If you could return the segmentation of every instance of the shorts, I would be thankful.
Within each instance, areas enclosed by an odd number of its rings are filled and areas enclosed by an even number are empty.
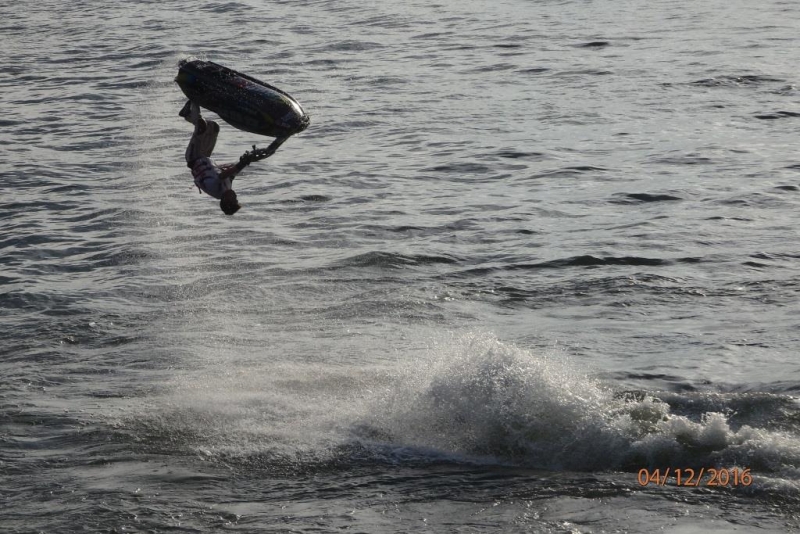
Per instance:
[[[210,157],[214,149],[220,129],[219,125],[214,121],[206,121],[201,118],[199,108],[196,104],[192,103],[189,119],[195,126],[195,128],[185,154],[186,161],[189,166],[196,160],[200,158]]]

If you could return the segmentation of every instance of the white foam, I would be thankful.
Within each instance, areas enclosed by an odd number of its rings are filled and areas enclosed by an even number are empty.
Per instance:
[[[467,462],[510,464],[554,470],[635,470],[645,467],[751,467],[757,487],[799,489],[800,440],[790,433],[749,426],[734,427],[726,413],[679,414],[653,392],[624,395],[577,369],[560,354],[539,354],[502,342],[490,334],[441,335],[428,351],[398,362],[398,369],[277,362],[264,356],[259,362],[221,359],[212,364],[207,359],[203,371],[189,370],[176,376],[170,393],[158,400],[158,408],[145,416],[149,426],[203,455],[253,459],[266,463],[314,463],[322,461]],[[717,395],[712,405],[725,408],[724,396]]]
[[[370,422],[400,445],[434,449],[462,456],[494,457],[498,461],[548,469],[607,470],[662,466],[751,466],[768,475],[791,475],[793,465],[800,463],[800,442],[793,434],[744,426],[734,430],[727,415],[715,411],[696,415],[676,413],[654,394],[621,395],[578,370],[559,355],[540,355],[502,342],[488,334],[472,334],[439,342],[430,352],[428,360],[411,363],[383,399]]]

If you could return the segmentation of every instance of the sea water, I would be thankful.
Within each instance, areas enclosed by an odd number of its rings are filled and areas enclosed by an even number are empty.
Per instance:
[[[0,532],[44,532],[787,532],[800,530],[800,365],[796,356],[800,332],[800,178],[797,43],[800,9],[794,2],[537,0],[405,2],[165,1],[4,2],[0,70]],[[174,80],[179,60],[192,57],[216,61],[274,84],[296,97],[313,119],[308,130],[290,139],[272,158],[252,165],[234,181],[244,208],[231,218],[195,188],[182,156],[193,127],[176,115],[185,101]],[[234,162],[250,145],[270,142],[223,124],[215,155],[219,163]]]

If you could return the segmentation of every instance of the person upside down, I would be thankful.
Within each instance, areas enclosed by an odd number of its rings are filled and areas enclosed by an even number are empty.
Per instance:
[[[253,145],[253,150],[245,152],[236,164],[217,165],[211,158],[220,130],[219,124],[211,120],[206,120],[201,116],[200,107],[192,101],[188,101],[178,114],[194,126],[194,130],[185,154],[187,165],[191,170],[195,184],[200,191],[220,200],[220,207],[226,215],[233,215],[241,208],[235,192],[232,188],[233,179],[245,168],[253,162],[267,158],[272,155],[287,138],[277,138],[265,149],[257,149]]]

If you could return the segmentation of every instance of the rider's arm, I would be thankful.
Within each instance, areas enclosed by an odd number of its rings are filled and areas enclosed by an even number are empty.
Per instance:
[[[235,177],[244,167],[239,168],[239,164],[227,164],[220,166],[220,179],[223,180]]]
[[[238,163],[226,165],[220,167],[221,171],[220,175],[221,179],[231,178],[235,176],[254,161],[259,161],[267,158],[274,154],[277,150],[289,137],[277,138],[265,149],[257,149],[253,146],[253,151],[247,151],[241,156]]]

